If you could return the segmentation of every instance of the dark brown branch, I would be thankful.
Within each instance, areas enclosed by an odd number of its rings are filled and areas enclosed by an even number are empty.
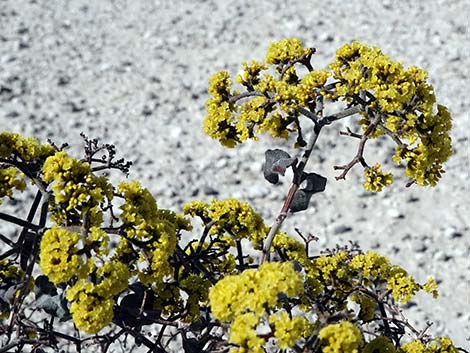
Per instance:
[[[32,223],[16,217],[11,215],[6,214],[2,212],[0,212],[0,219],[4,220],[6,221],[34,231],[37,231],[43,228],[39,225],[36,225]]]
[[[1,240],[5,243],[9,245],[10,247],[14,247],[16,244],[7,237],[4,235],[0,233],[0,240]]]

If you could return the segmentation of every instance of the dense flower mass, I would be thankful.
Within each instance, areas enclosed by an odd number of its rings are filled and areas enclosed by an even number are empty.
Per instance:
[[[121,218],[126,238],[139,244],[148,252],[146,257],[142,258],[142,262],[146,262],[145,270],[139,273],[140,280],[145,283],[149,283],[153,281],[158,282],[166,275],[170,274],[171,270],[168,260],[175,250],[177,239],[176,233],[178,229],[186,229],[190,225],[184,222],[174,213],[170,211],[158,208],[155,199],[148,190],[144,188],[137,181],[133,181],[129,183],[121,183],[118,188],[118,192],[122,195],[125,201],[120,207],[122,211]]]
[[[243,74],[237,76],[236,81],[246,88],[248,92],[241,94],[237,91],[232,90],[232,83],[228,72],[222,71],[212,76],[209,82],[209,90],[210,97],[206,104],[207,114],[204,123],[204,131],[210,136],[218,140],[227,147],[232,147],[248,139],[257,139],[256,135],[267,132],[275,137],[287,138],[290,132],[298,128],[298,115],[297,106],[310,107],[330,76],[329,72],[322,70],[312,70],[302,78],[298,78],[295,62],[305,60],[313,53],[312,48],[305,48],[298,39],[291,38],[274,43],[268,48],[265,63],[253,61],[243,64]],[[261,72],[269,70],[269,65],[278,65],[277,75]]]
[[[303,292],[303,284],[300,274],[295,271],[291,263],[281,263],[269,262],[263,264],[256,270],[247,270],[238,275],[227,276],[218,282],[209,292],[209,297],[212,313],[219,321],[231,323],[230,336],[229,342],[242,346],[238,352],[249,350],[262,352],[261,347],[266,341],[262,338],[257,336],[256,331],[257,326],[263,321],[270,310],[277,308],[280,304],[279,299],[281,294],[289,298],[300,296]],[[286,316],[282,313],[280,317],[275,315],[269,319],[275,327],[275,334],[282,346],[287,347],[292,345],[307,332],[308,324],[303,318],[293,318],[283,322]]]
[[[265,61],[269,64],[277,64],[286,62],[290,60],[294,60],[312,53],[312,49],[303,47],[301,41],[295,38],[288,38],[280,41],[272,43],[267,50]]]
[[[437,104],[433,88],[427,81],[427,72],[416,67],[404,68],[402,64],[391,60],[378,49],[355,41],[342,47],[337,51],[335,59],[326,70],[313,69],[309,62],[313,52],[311,48],[305,48],[298,39],[290,38],[273,43],[268,49],[264,62],[251,61],[243,64],[243,72],[235,80],[247,90],[241,93],[233,89],[229,73],[222,71],[212,76],[209,83],[209,98],[206,104],[207,112],[204,122],[204,131],[211,137],[220,141],[225,146],[232,147],[248,139],[257,139],[257,135],[266,132],[275,137],[287,138],[293,131],[298,134],[297,147],[302,139],[300,118],[316,116],[317,98],[345,101],[362,107],[360,123],[365,131],[371,124],[373,119],[378,119],[367,134],[367,138],[377,138],[384,135],[391,137],[397,145],[393,160],[397,163],[406,165],[405,175],[418,185],[435,185],[444,173],[443,164],[452,154],[451,140],[449,133],[452,124],[449,112],[445,106]],[[371,168],[366,168],[364,188],[377,193],[393,182],[392,175],[381,171],[377,164]],[[307,73],[300,75],[299,65],[307,69]],[[330,77],[334,78],[328,83]]]
[[[53,155],[57,151],[49,144],[40,144],[38,140],[34,138],[26,138],[16,133],[6,132],[2,132],[0,135],[0,158],[7,158],[12,156],[17,157],[24,161],[30,161],[34,159],[38,159],[42,161],[49,156]]]
[[[91,275],[96,280],[93,282],[87,280],[87,276],[84,276],[68,289],[66,295],[67,300],[71,303],[70,311],[74,322],[79,329],[89,333],[96,333],[108,325],[113,318],[113,307],[115,303],[114,296],[125,290],[128,286],[128,282],[131,274],[126,264],[116,261],[110,261],[99,267],[92,266],[86,275]]]
[[[255,246],[259,247],[262,241],[267,235],[269,228],[264,222],[261,216],[257,213],[245,202],[241,202],[233,198],[225,200],[212,200],[210,204],[200,201],[195,201],[185,204],[183,209],[185,214],[200,217],[203,221],[207,222],[211,221],[212,223],[209,233],[222,235],[227,233],[237,239],[247,238],[252,241]]]
[[[113,196],[112,187],[105,177],[99,177],[94,175],[89,164],[78,160],[69,156],[65,151],[60,151],[47,158],[43,166],[43,179],[46,183],[51,184],[54,197],[52,210],[54,222],[61,225],[76,225],[89,224],[97,226],[101,225],[103,217],[100,205],[105,200],[112,200]]]
[[[401,63],[392,61],[377,48],[368,46],[355,41],[342,47],[337,51],[335,61],[329,66],[333,71],[335,79],[339,80],[333,97],[350,100],[361,92],[369,92],[375,97],[370,106],[377,109],[381,113],[382,127],[378,130],[382,132],[388,131],[394,133],[397,138],[407,140],[408,144],[406,148],[399,145],[393,159],[398,163],[405,161],[407,166],[405,174],[420,185],[435,185],[443,173],[442,164],[452,155],[451,140],[449,134],[451,126],[451,118],[447,108],[441,105],[437,105],[437,114],[435,110],[436,99],[432,85],[426,83],[427,75],[425,71],[413,66],[405,70]],[[368,119],[361,120],[366,127],[370,123]]]
[[[277,343],[280,349],[286,349],[293,346],[301,337],[308,337],[311,331],[312,326],[306,318],[301,316],[295,316],[291,317],[287,312],[280,312],[270,316],[269,321],[274,327],[274,336],[278,339]]]
[[[371,191],[373,192],[377,192],[381,191],[383,187],[392,184],[393,180],[392,174],[384,172],[380,169],[380,164],[377,164],[370,168],[366,169],[364,173],[366,181],[365,180],[364,186],[365,190]]]
[[[114,300],[111,296],[101,296],[98,292],[97,286],[92,283],[86,282],[83,280],[76,284],[67,291],[66,298],[71,304],[70,310],[74,322],[77,327],[82,330],[89,333],[96,333],[106,326],[112,321]]]
[[[343,321],[336,324],[331,324],[321,329],[318,336],[322,342],[322,352],[327,353],[342,353],[346,352],[351,353],[359,353],[363,343],[363,339],[362,334],[358,327],[352,323],[347,321]]]
[[[170,343],[168,327],[179,334],[184,349],[194,351],[217,350],[235,353],[263,353],[272,350],[330,353],[458,353],[449,337],[433,338],[413,328],[398,315],[400,304],[407,304],[421,289],[437,297],[437,283],[431,278],[421,285],[406,271],[375,252],[363,253],[356,244],[324,250],[313,256],[310,247],[316,237],[298,232],[303,243],[278,230],[288,210],[301,209],[287,200],[272,229],[275,238],[266,239],[271,230],[247,203],[233,199],[189,202],[183,206],[184,215],[160,208],[152,194],[137,181],[122,182],[115,188],[106,176],[97,176],[99,171],[115,168],[128,172],[128,164],[121,159],[113,163],[114,149],[86,138],[85,159],[76,159],[56,147],[10,133],[0,133],[0,198],[13,197],[15,190],[24,191],[27,179],[39,189],[26,220],[2,213],[0,217],[22,228],[15,244],[0,233],[0,239],[14,250],[0,255],[0,320],[11,313],[19,324],[25,314],[19,308],[33,289],[39,308],[62,321],[72,319],[77,329],[94,335],[114,322],[120,329],[93,338],[105,345],[128,333],[152,350]],[[268,150],[264,172],[266,179],[274,183],[288,166],[294,172],[293,187],[289,193],[296,200],[301,193],[314,192],[321,188],[303,168],[316,143],[303,139],[302,129],[309,123],[315,140],[323,127],[352,114],[360,114],[359,124],[362,134],[350,130],[344,134],[361,140],[358,153],[350,163],[336,168],[347,172],[355,163],[364,166],[365,190],[377,192],[394,182],[392,174],[382,171],[379,163],[369,165],[361,154],[367,140],[389,135],[397,146],[393,161],[406,164],[405,175],[410,178],[409,184],[435,185],[443,173],[442,166],[452,152],[449,134],[452,120],[446,107],[438,105],[425,71],[414,67],[405,69],[401,63],[393,62],[377,48],[354,42],[341,47],[327,70],[315,70],[310,62],[315,49],[304,47],[298,39],[288,38],[272,44],[268,49],[264,62],[246,61],[236,81],[245,91],[241,93],[233,89],[230,74],[224,70],[211,76],[204,131],[230,148],[265,131],[276,137],[286,138],[297,132],[296,147],[309,146],[294,159],[285,151],[277,150],[273,153],[282,157],[270,162]],[[200,237],[186,237],[183,231],[193,230],[187,216],[200,218],[203,230]],[[326,100],[344,102],[344,111],[326,116],[323,105]],[[156,343],[139,332],[142,326],[157,323]],[[45,346],[57,348],[56,336],[40,332]],[[29,254],[30,238],[40,240],[39,253]],[[34,280],[36,259],[44,274]],[[259,266],[253,253],[257,250],[263,250]],[[96,158],[105,148],[109,156]],[[252,243],[247,253],[246,240]]]
[[[80,234],[63,229],[64,228],[53,227],[45,232],[41,240],[40,253],[40,266],[44,274],[48,276],[51,281],[56,284],[63,283],[69,281],[73,275],[77,274],[79,269],[83,264],[82,258],[77,254],[79,249],[77,245],[80,239]]]
[[[401,348],[400,352],[407,353],[458,353],[459,351],[453,344],[451,340],[447,337],[438,337],[431,342],[427,344],[424,343],[420,340],[414,340],[410,342],[404,344],[399,348]]]
[[[278,302],[278,294],[283,293],[289,297],[297,296],[303,294],[303,286],[301,278],[290,263],[264,263],[257,271],[253,270],[247,270],[239,275],[227,276],[218,282],[210,291],[209,297],[213,314],[218,319],[225,322],[233,321],[238,314],[250,311],[255,313],[261,316],[266,312],[266,308],[275,308]]]

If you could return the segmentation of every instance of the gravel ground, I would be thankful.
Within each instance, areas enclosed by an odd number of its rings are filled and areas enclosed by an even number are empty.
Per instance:
[[[348,1],[218,1],[185,0],[165,1],[48,1],[0,0],[0,128],[43,139],[51,138],[58,144],[69,141],[72,151],[80,151],[80,131],[117,146],[119,153],[135,163],[130,176],[139,180],[154,193],[160,206],[178,211],[187,200],[235,197],[248,201],[271,223],[280,207],[288,185],[271,186],[263,180],[261,170],[265,149],[270,148],[291,149],[292,143],[265,138],[228,151],[203,134],[201,130],[208,77],[222,68],[236,75],[243,60],[262,59],[269,43],[287,37],[297,37],[317,50],[313,63],[319,69],[329,63],[339,45],[356,39],[381,48],[387,55],[408,65],[416,65],[427,69],[439,101],[450,108],[454,120],[453,139],[455,154],[446,165],[447,173],[436,188],[404,187],[405,179],[398,176],[394,185],[381,194],[373,195],[363,192],[358,171],[353,171],[345,181],[335,182],[332,165],[347,163],[355,155],[356,144],[348,138],[337,136],[341,126],[333,125],[322,135],[309,165],[310,169],[329,177],[326,193],[316,196],[310,209],[287,220],[285,230],[292,232],[296,226],[305,233],[311,232],[320,237],[319,248],[356,240],[365,249],[375,249],[405,268],[421,282],[433,275],[440,283],[441,297],[436,301],[428,296],[419,296],[408,312],[413,319],[434,321],[431,333],[450,335],[458,345],[470,349],[470,301],[469,144],[470,127],[468,89],[470,74],[469,28],[470,2],[464,0]],[[371,146],[368,156],[392,168],[389,155],[392,145]]]

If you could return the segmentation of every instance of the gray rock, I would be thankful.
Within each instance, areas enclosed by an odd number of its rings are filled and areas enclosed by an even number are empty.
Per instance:
[[[449,226],[444,229],[444,236],[448,239],[457,239],[462,237],[464,235],[454,226]]]
[[[333,228],[333,233],[337,235],[347,233],[352,231],[353,229],[352,227],[344,225],[338,225]]]

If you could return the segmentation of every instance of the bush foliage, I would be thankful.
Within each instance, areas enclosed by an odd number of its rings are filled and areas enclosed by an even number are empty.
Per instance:
[[[403,315],[400,305],[408,303],[418,291],[425,291],[437,298],[437,284],[431,277],[426,283],[418,283],[405,269],[391,263],[386,257],[371,251],[364,252],[354,244],[324,250],[316,254],[309,250],[316,237],[299,234],[302,240],[298,241],[280,230],[284,219],[290,214],[307,209],[311,195],[324,191],[327,179],[317,173],[304,171],[322,129],[346,117],[357,117],[357,129],[340,132],[358,141],[357,153],[348,164],[333,167],[341,172],[336,179],[344,179],[353,166],[361,166],[364,171],[364,189],[376,193],[393,182],[393,174],[382,170],[378,160],[369,165],[362,154],[369,139],[390,138],[397,146],[392,161],[405,164],[406,185],[435,186],[443,172],[443,164],[452,153],[450,136],[451,118],[446,106],[438,105],[425,71],[392,61],[377,48],[354,42],[342,46],[327,69],[314,69],[311,62],[316,49],[304,47],[298,39],[284,39],[269,46],[264,62],[252,61],[243,64],[243,72],[235,78],[241,91],[234,90],[229,72],[217,72],[210,80],[204,131],[227,147],[233,147],[264,132],[282,139],[294,134],[296,155],[277,149],[266,151],[263,171],[266,181],[276,184],[289,168],[293,170],[293,178],[281,211],[271,226],[248,204],[236,199],[187,202],[180,213],[160,208],[151,193],[137,181],[126,181],[114,186],[104,172],[115,170],[128,174],[131,163],[117,158],[115,148],[84,136],[84,157],[70,156],[65,147],[8,132],[0,133],[0,197],[10,199],[27,190],[35,192],[26,217],[0,212],[0,220],[17,226],[18,232],[0,236],[7,249],[0,256],[0,322],[1,352],[18,352],[29,346],[32,352],[87,349],[94,345],[104,352],[119,345],[124,351],[129,337],[148,351],[225,352],[423,353],[459,352],[449,337],[433,337],[427,333],[428,326],[414,328]],[[325,104],[336,102],[343,106],[336,114],[325,115]],[[245,242],[250,242],[258,256],[246,254]],[[187,233],[191,234],[189,243],[182,242]]]

